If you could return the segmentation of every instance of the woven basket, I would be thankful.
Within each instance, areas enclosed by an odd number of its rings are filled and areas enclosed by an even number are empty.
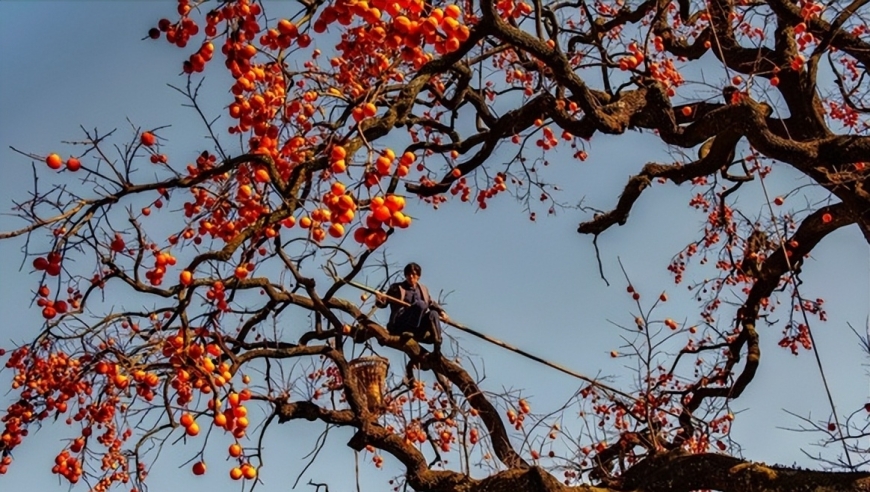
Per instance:
[[[378,356],[363,357],[350,361],[350,370],[358,388],[365,397],[366,406],[369,412],[376,414],[383,413],[384,409],[383,400],[387,370],[389,365],[388,359]]]

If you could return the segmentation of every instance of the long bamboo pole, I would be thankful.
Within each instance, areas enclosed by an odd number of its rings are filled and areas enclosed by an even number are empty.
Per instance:
[[[451,326],[496,345],[514,352],[520,355],[537,362],[584,381],[602,389],[627,398],[633,400],[637,400],[637,397],[628,394],[575,371],[555,363],[546,360],[500,340],[476,331],[468,327],[449,319],[442,321]],[[401,299],[386,294],[366,285],[351,281],[338,278],[341,282],[359,289],[385,298],[389,300],[408,307],[410,304]]]

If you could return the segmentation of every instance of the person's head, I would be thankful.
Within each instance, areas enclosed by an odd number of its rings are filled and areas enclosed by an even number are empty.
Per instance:
[[[417,282],[418,282],[422,272],[421,266],[413,262],[406,265],[404,269],[404,274],[407,281],[411,286],[416,286]]]

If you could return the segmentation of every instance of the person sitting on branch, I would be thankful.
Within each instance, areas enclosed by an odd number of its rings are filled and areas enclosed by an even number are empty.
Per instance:
[[[441,340],[441,331],[440,322],[449,320],[447,314],[439,304],[431,299],[428,289],[419,282],[422,270],[420,265],[412,262],[405,266],[404,270],[405,280],[391,285],[385,295],[379,293],[376,297],[376,307],[383,308],[389,305],[391,309],[387,330],[393,335],[404,336],[422,343],[433,343],[436,351],[440,350]]]

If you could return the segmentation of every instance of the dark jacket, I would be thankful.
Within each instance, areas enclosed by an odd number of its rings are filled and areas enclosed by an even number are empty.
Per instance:
[[[405,312],[408,307],[404,306],[397,302],[387,299],[382,302],[376,302],[376,307],[383,308],[389,305],[391,309],[389,321],[386,327],[392,331],[403,331],[394,326],[396,322]],[[413,296],[412,287],[405,281],[399,283],[395,283],[390,286],[386,293],[388,296],[403,300],[404,302],[411,303]],[[426,305],[428,310],[439,313],[443,312],[443,308],[436,302],[432,300],[428,290],[424,285],[418,282],[417,287],[422,298],[422,302]],[[417,328],[415,326],[407,328]]]

